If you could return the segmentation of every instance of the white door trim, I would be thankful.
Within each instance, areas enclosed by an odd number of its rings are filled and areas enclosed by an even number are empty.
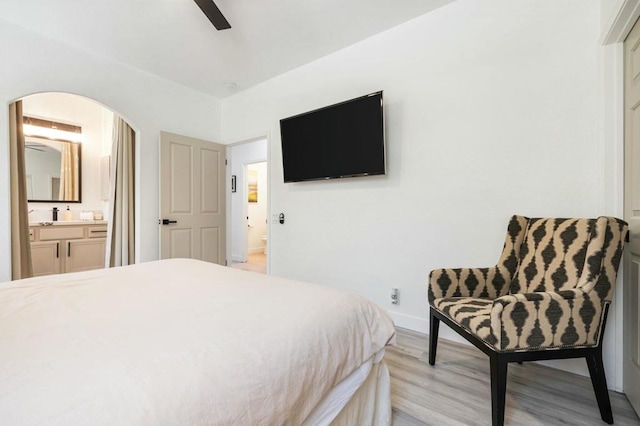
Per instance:
[[[624,217],[624,48],[623,43],[640,14],[640,0],[622,0],[617,12],[612,14],[610,21],[603,29],[600,52],[601,72],[601,99],[602,141],[605,161],[603,181],[605,182],[603,198],[603,205],[605,213],[620,217]],[[613,345],[613,359],[604,365],[613,368],[613,375],[609,377],[609,388],[623,392],[623,361],[624,357],[623,338],[623,278],[624,272],[622,267],[618,275],[613,305],[609,315],[613,321],[608,321],[605,339]]]
[[[640,16],[640,1],[636,0],[623,0],[620,5],[617,13],[613,14],[609,19],[609,23],[605,26],[601,41],[601,44],[605,45],[607,44],[622,43],[627,37],[633,26]]]

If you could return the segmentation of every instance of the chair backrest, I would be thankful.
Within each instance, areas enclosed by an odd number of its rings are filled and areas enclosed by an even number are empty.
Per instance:
[[[592,219],[529,218],[524,239],[520,249],[519,264],[510,286],[510,293],[526,293],[552,291],[560,291],[581,288],[587,292],[595,288],[601,300],[610,301],[628,225],[619,219],[608,217]]]

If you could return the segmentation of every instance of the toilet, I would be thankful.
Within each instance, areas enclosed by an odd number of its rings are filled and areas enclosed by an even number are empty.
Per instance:
[[[267,252],[267,235],[263,235],[261,238],[261,240],[264,244],[264,251],[263,251],[266,256]]]

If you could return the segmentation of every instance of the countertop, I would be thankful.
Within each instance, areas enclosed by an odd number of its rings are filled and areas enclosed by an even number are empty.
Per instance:
[[[59,221],[51,222],[53,221],[34,222],[30,222],[29,225],[30,227],[45,226],[55,226],[88,225],[106,225],[108,222],[104,220],[73,220],[69,221]]]

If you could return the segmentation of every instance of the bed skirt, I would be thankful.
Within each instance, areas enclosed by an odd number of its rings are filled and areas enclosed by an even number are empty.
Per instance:
[[[375,358],[362,366],[344,380],[316,407],[303,424],[306,426],[317,425],[349,426],[354,425],[391,425],[392,415],[390,389],[390,377],[388,368],[382,357],[384,349]]]

